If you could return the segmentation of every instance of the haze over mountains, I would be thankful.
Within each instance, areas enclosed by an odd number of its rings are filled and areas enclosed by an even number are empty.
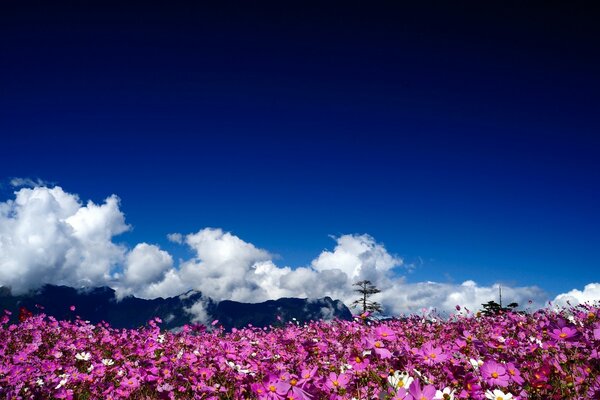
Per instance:
[[[93,323],[104,321],[116,328],[135,328],[146,325],[149,320],[158,317],[163,321],[161,326],[166,329],[171,329],[192,323],[202,323],[209,324],[216,319],[225,329],[240,328],[250,324],[257,327],[276,326],[292,321],[301,323],[309,320],[352,319],[351,313],[341,301],[327,297],[315,299],[284,298],[258,303],[243,303],[228,300],[217,302],[196,291],[190,291],[179,296],[166,298],[142,299],[131,296],[118,300],[115,291],[107,286],[80,290],[64,286],[45,285],[38,290],[25,294],[13,296],[7,288],[0,288],[0,309],[7,309],[12,312],[13,321],[18,318],[20,306],[34,313],[44,313],[59,319],[71,320],[78,316]],[[75,304],[75,310],[70,309]]]

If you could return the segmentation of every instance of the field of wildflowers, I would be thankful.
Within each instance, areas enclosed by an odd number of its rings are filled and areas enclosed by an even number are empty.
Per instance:
[[[225,333],[216,322],[212,327],[187,326],[178,332],[161,331],[160,320],[150,321],[147,327],[134,330],[114,329],[107,324],[93,325],[79,319],[73,322],[59,321],[43,315],[26,315],[19,324],[11,324],[7,311],[0,322],[0,399],[115,399],[120,398],[143,399],[400,399],[414,400],[449,399],[600,399],[600,310],[597,306],[585,305],[556,311],[547,309],[525,314],[510,312],[489,316],[455,315],[443,320],[429,316],[416,316],[381,322],[358,319],[354,321],[315,322],[262,329],[250,327]]]

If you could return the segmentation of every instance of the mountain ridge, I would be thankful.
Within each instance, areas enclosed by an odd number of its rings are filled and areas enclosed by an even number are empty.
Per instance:
[[[350,311],[341,301],[325,297],[317,299],[283,298],[256,303],[244,303],[230,300],[216,301],[195,290],[191,290],[175,297],[148,299],[142,299],[132,296],[117,299],[114,289],[106,286],[79,289],[66,286],[46,285],[36,290],[23,295],[13,295],[7,287],[0,287],[0,310],[6,309],[12,312],[13,322],[17,320],[20,308],[23,307],[33,313],[43,313],[61,320],[72,320],[78,317],[91,323],[108,322],[113,328],[138,328],[157,316],[164,322],[160,325],[166,329],[174,329],[187,324],[197,323],[200,317],[205,323],[217,320],[227,330],[251,325],[257,327],[277,326],[291,321],[301,323],[312,320],[329,319],[335,318],[348,320],[352,318]],[[72,305],[76,307],[74,311],[70,309]]]

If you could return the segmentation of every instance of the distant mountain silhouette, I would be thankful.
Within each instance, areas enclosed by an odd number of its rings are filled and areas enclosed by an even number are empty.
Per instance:
[[[335,318],[348,320],[352,318],[350,311],[341,301],[327,297],[315,299],[284,298],[258,303],[244,303],[227,300],[216,302],[197,291],[191,291],[175,297],[146,300],[128,296],[117,302],[114,289],[106,287],[79,289],[63,286],[46,285],[38,290],[24,295],[13,296],[7,288],[0,287],[0,312],[5,309],[11,310],[13,320],[17,320],[20,308],[24,307],[35,314],[42,313],[52,316],[60,320],[73,320],[78,316],[93,323],[105,321],[115,328],[135,328],[146,325],[148,321],[155,317],[163,319],[162,328],[171,329],[192,323],[193,316],[188,310],[196,303],[201,301],[210,320],[216,320],[227,329],[244,327],[250,324],[257,327],[274,326],[292,321],[303,322],[328,318]],[[76,307],[75,311],[69,310],[72,305]]]

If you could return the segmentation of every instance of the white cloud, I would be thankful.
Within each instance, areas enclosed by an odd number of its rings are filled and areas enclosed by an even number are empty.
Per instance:
[[[123,263],[126,247],[113,243],[112,237],[129,229],[119,208],[119,199],[114,195],[109,197],[100,205],[90,202],[83,206],[76,195],[64,192],[62,188],[35,187],[21,189],[15,193],[16,198],[0,204],[0,285],[10,286],[15,293],[20,293],[40,286],[45,283],[68,285],[77,287],[104,284],[109,280],[113,269]]]
[[[155,297],[152,292],[154,289],[153,285],[165,280],[166,275],[173,267],[173,259],[170,254],[165,251],[161,250],[156,246],[145,243],[139,243],[126,256],[123,274],[119,276],[120,280],[115,284],[119,297],[132,294],[142,298],[151,298]]]
[[[592,283],[585,285],[583,291],[574,289],[566,293],[559,294],[553,301],[554,304],[560,306],[566,306],[568,302],[572,305],[577,305],[583,303],[589,303],[600,302],[600,283]]]
[[[168,240],[174,243],[181,244],[183,244],[184,240],[184,238],[182,234],[178,233],[171,233],[167,235]]]
[[[482,304],[491,300],[498,301],[498,285],[480,286],[472,281],[466,281],[461,284],[455,284],[432,282],[407,283],[399,280],[392,282],[390,286],[385,288],[380,295],[383,304],[388,313],[395,315],[403,313],[418,313],[424,309],[429,310],[435,309],[446,312],[455,310],[456,305],[476,311],[482,308]],[[529,307],[542,307],[546,298],[545,292],[536,286],[526,287],[510,287],[502,285],[502,293],[505,304],[515,302],[524,308]]]
[[[10,184],[11,186],[16,188],[23,187],[29,187],[31,188],[43,186],[48,186],[48,182],[46,182],[39,178],[35,179],[27,178],[23,178],[15,177],[10,180]]]
[[[118,197],[112,195],[99,204],[90,201],[84,205],[76,195],[65,192],[61,187],[22,188],[15,193],[15,199],[0,203],[0,285],[10,286],[16,294],[46,283],[61,284],[78,287],[108,285],[116,289],[119,296],[133,295],[145,298],[176,296],[190,289],[198,290],[217,301],[227,299],[248,302],[256,302],[283,297],[319,298],[327,295],[349,305],[357,296],[351,283],[364,279],[371,280],[382,292],[373,298],[382,303],[388,313],[395,315],[435,308],[441,311],[453,311],[456,304],[474,310],[480,309],[482,303],[496,299],[497,285],[481,286],[469,280],[461,284],[429,282],[407,282],[397,271],[404,266],[401,258],[388,252],[385,246],[366,234],[343,235],[335,238],[334,249],[321,251],[308,265],[295,268],[276,265],[271,253],[218,228],[206,228],[187,235],[175,233],[167,235],[170,241],[188,246],[194,253],[193,258],[175,264],[171,255],[154,244],[140,243],[130,249],[114,242],[116,236],[130,229],[121,210]],[[503,299],[526,306],[532,300],[531,307],[543,305],[548,298],[539,287],[503,287]],[[583,291],[574,290],[557,297],[557,302],[569,298],[579,302],[600,298],[600,284],[589,284]],[[189,309],[200,320],[206,319],[204,304]]]
[[[402,265],[402,259],[396,256],[389,254],[383,245],[375,242],[374,238],[366,234],[362,235],[343,235],[336,238],[337,244],[333,251],[323,251],[311,264],[316,271],[321,271],[334,269],[338,269],[345,273],[350,279],[373,279],[381,273],[384,273],[395,267]]]

